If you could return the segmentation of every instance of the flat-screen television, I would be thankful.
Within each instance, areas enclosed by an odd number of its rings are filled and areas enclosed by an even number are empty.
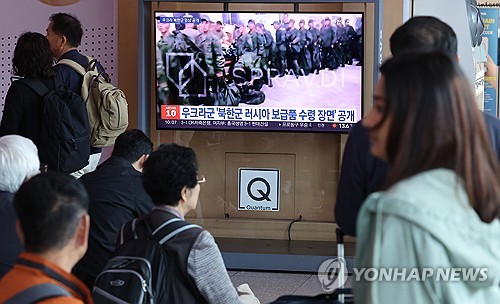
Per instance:
[[[327,132],[347,132],[354,123],[362,118],[363,65],[363,13],[314,13],[189,12],[155,11],[155,25],[156,127],[160,130],[235,130],[258,131]]]

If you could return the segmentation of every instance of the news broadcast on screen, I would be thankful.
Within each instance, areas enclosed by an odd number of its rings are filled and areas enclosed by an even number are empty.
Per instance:
[[[220,13],[155,11],[155,27],[156,127],[160,130],[233,130],[259,131],[326,132],[347,132],[353,124],[361,119],[363,78],[363,13],[263,13],[235,12]]]

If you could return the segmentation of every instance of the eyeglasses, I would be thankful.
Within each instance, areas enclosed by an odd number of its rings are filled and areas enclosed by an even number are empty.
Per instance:
[[[197,183],[200,184],[204,183],[206,182],[206,178],[202,175],[200,176],[198,176],[197,179]]]

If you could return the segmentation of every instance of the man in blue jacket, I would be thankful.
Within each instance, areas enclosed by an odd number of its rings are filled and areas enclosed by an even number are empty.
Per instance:
[[[368,132],[359,121],[351,130],[344,150],[335,208],[335,214],[336,222],[346,234],[356,236],[356,219],[361,206],[368,195],[381,189],[389,168],[385,162],[371,155]],[[427,51],[433,51],[438,50],[458,60],[457,49],[457,36],[451,27],[437,18],[428,16],[418,16],[411,19],[397,29],[390,38],[390,47],[393,55],[397,55],[405,52],[418,50]],[[484,113],[485,122],[490,136],[492,147],[500,162],[500,119]]]
[[[82,66],[86,70],[90,64],[87,57],[79,52],[77,48],[81,43],[83,32],[82,26],[79,20],[74,16],[64,13],[57,13],[50,16],[48,26],[46,30],[46,36],[49,42],[52,54],[57,62],[63,59],[68,59],[74,61]],[[81,90],[83,82],[83,76],[71,67],[64,64],[55,64],[54,71],[59,74],[64,84],[72,91],[81,96]],[[102,148],[91,147],[91,154],[89,158],[89,165],[73,174],[75,177],[79,177],[85,173],[94,171],[100,159]],[[103,72],[104,68],[97,62],[97,68],[99,72]]]

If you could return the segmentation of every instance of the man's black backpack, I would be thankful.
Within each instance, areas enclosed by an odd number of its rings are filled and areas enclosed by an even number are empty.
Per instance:
[[[192,281],[176,262],[174,254],[169,252],[163,245],[168,241],[176,237],[182,232],[192,229],[202,230],[200,226],[189,223],[178,218],[170,219],[153,232],[149,214],[125,224],[119,232],[120,244],[116,251],[113,258],[109,260],[101,273],[97,276],[92,293],[95,304],[108,303],[204,303],[205,301]]]
[[[41,112],[41,121],[40,140],[38,148],[41,162],[46,163],[49,170],[71,173],[85,167],[88,163],[90,151],[90,140],[88,115],[85,103],[81,97],[73,92],[63,84],[58,75],[54,79],[54,89],[50,90],[42,81],[35,79],[26,79],[19,80],[30,88],[42,97]]]

